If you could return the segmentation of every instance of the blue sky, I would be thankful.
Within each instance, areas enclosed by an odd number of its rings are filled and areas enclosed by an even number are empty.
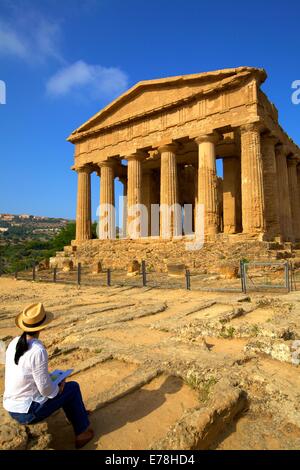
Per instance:
[[[300,80],[300,37],[299,32],[300,2],[295,0],[279,1],[270,0],[245,2],[234,0],[221,1],[175,0],[0,0],[0,80],[5,81],[7,89],[6,105],[0,105],[0,212],[23,213],[74,218],[76,203],[76,174],[70,170],[73,160],[73,146],[65,141],[69,133],[121,93],[140,80],[200,72],[244,65],[264,67],[270,77],[262,87],[279,110],[280,122],[296,143],[300,144],[300,106],[293,105],[291,99],[293,80]],[[99,198],[99,179],[94,175],[92,181],[93,217]]]

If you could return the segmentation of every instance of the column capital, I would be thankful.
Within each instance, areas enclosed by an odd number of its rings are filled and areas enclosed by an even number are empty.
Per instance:
[[[262,134],[263,140],[263,142],[269,145],[273,145],[274,146],[278,143],[279,139],[275,135],[271,134],[264,134],[263,136]]]
[[[297,159],[292,157],[293,158],[288,158],[287,161],[288,166],[292,166],[290,167],[294,166],[296,167],[298,163],[298,160]]]
[[[131,160],[139,160],[141,161],[145,159],[146,157],[146,153],[142,151],[137,151],[125,156],[124,155],[124,159],[128,161]]]
[[[281,142],[279,143],[275,146],[275,151],[276,155],[281,155],[286,156],[288,153],[287,147],[283,144]]]
[[[104,167],[113,167],[111,168],[115,167],[116,163],[116,161],[111,159],[107,159],[109,160],[106,160],[98,162],[98,167],[99,165],[100,169]]]
[[[162,145],[157,148],[157,150],[159,153],[160,154],[166,152],[171,152],[175,153],[178,149],[178,144],[174,143],[172,143],[168,144]]]
[[[73,169],[78,173],[85,173],[89,174],[92,173],[93,170],[91,165],[90,164],[86,164],[86,165],[79,166],[77,167],[75,166],[71,169]]]
[[[248,123],[240,126],[240,129],[241,133],[250,132],[261,132],[262,130],[262,123],[259,121],[255,121],[257,122]]]
[[[194,139],[197,144],[206,143],[211,143],[215,144],[217,143],[219,139],[217,134],[214,131],[213,133],[205,134],[199,136]]]

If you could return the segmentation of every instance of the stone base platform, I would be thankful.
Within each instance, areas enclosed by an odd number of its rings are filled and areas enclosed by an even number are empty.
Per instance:
[[[168,263],[181,263],[191,270],[201,270],[205,272],[215,272],[216,268],[225,263],[231,263],[238,264],[240,259],[257,260],[264,260],[268,261],[293,257],[291,244],[284,244],[261,241],[254,237],[248,237],[242,234],[234,235],[222,235],[217,236],[214,240],[207,240],[202,247],[193,247],[188,239],[171,240],[151,239],[128,240],[124,239],[110,240],[102,240],[94,239],[79,243],[74,241],[70,247],[59,253],[53,260],[58,262],[58,267],[66,258],[72,260],[75,267],[79,261],[84,265],[91,265],[100,261],[103,268],[120,269],[127,269],[133,260],[141,261],[145,260],[148,268],[160,272],[166,272]]]

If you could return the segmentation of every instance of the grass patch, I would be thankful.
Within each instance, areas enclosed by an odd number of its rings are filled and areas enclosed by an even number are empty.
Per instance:
[[[221,330],[220,335],[223,338],[228,339],[232,339],[234,337],[235,331],[236,331],[234,327],[230,326],[226,328],[224,325]]]
[[[256,337],[257,337],[260,331],[260,329],[258,325],[256,324],[254,324],[251,328],[251,336]]]
[[[200,386],[199,395],[199,399],[204,402],[208,401],[211,391],[212,387],[217,384],[217,380],[215,377],[211,377],[203,382],[201,388]]]
[[[200,401],[203,402],[207,402],[209,398],[211,391],[212,388],[217,382],[218,381],[216,377],[212,376],[206,379],[204,379],[196,373],[198,372],[190,371],[189,371],[185,380],[185,382],[189,387],[198,392],[198,396]]]

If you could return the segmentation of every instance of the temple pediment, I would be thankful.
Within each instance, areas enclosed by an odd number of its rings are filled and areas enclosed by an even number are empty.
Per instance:
[[[202,94],[207,96],[212,93],[218,90],[223,90],[244,83],[254,76],[260,85],[266,78],[266,74],[264,70],[250,67],[240,67],[233,69],[226,69],[217,71],[144,81],[140,82],[119,97],[77,129],[69,136],[68,140],[74,142],[79,140],[89,134],[119,124],[129,122],[142,116],[146,116],[169,108],[181,102],[185,102],[194,98]]]

